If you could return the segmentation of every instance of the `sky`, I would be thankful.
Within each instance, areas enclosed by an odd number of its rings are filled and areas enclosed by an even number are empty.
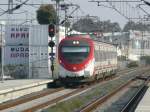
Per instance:
[[[67,3],[70,3],[77,4],[81,7],[80,8],[78,11],[76,11],[74,15],[77,16],[77,15],[80,16],[90,15],[91,16],[98,16],[100,20],[111,20],[111,22],[118,22],[122,28],[123,28],[123,27],[126,23],[128,20],[122,16],[117,12],[111,8],[107,8],[102,6],[97,6],[97,3],[93,2],[89,2],[89,0],[63,0]],[[17,19],[36,19],[36,10],[37,10],[39,6],[28,6],[24,5],[24,6],[19,9],[20,10],[14,11],[14,12],[13,17],[8,17],[7,13],[2,16],[0,16],[0,19],[6,19],[10,18]],[[50,4],[56,3],[51,0],[29,0],[28,4],[29,3],[52,3]],[[4,5],[0,5],[0,12],[3,12],[3,10],[7,10],[8,8],[8,6]],[[7,3],[8,3],[8,0],[0,0],[0,4]],[[19,2],[17,1],[24,1],[26,0],[13,0],[14,3],[18,3],[19,5]],[[131,15],[133,15],[129,13],[132,11],[128,10],[128,13]],[[125,6],[121,5],[119,6],[123,7]],[[70,10],[74,10],[72,9],[70,8]],[[124,8],[129,8],[127,7],[126,7]]]
[[[89,14],[93,16],[97,16],[101,19],[99,20],[111,20],[113,22],[118,22],[122,28],[123,28],[125,24],[130,20],[128,19],[127,19],[118,13],[118,12],[111,8],[108,8],[111,6],[107,3],[101,3],[104,5],[109,7],[100,6],[95,2],[88,2],[92,0],[69,0],[67,1],[71,1],[80,5],[81,9],[87,14]],[[139,18],[142,18],[146,16],[144,15],[148,15],[142,11],[141,8],[145,10],[145,11],[149,13],[150,11],[150,7],[146,5],[142,5],[145,3],[141,2],[141,1],[142,0],[127,0],[130,1],[139,1],[139,2],[121,3],[111,3],[116,6],[116,8],[120,10],[120,12],[124,13],[124,15],[125,15],[129,18],[133,18],[132,20],[136,22],[141,21]],[[107,1],[105,0],[96,0],[99,1]],[[111,1],[117,1],[115,0],[108,0]],[[150,0],[146,0],[149,2],[150,2]],[[140,5],[141,3],[140,7],[139,9],[139,3]],[[121,0],[119,1],[123,1],[125,0]]]
[[[97,3],[93,2],[88,2],[88,0],[71,0],[69,1],[73,1],[78,4],[79,4],[81,8],[86,14],[90,14],[92,16],[97,16],[101,19],[99,20],[111,20],[113,22],[118,22],[121,26],[125,26],[123,25],[129,20],[127,20],[115,11],[109,8],[108,8],[97,6]]]

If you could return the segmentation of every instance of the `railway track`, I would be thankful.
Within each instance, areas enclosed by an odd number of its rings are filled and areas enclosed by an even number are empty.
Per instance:
[[[10,101],[0,104],[0,111],[4,110],[5,109],[19,105],[33,100],[47,95],[50,94],[63,90],[65,88],[60,87],[62,88],[53,89],[49,89],[38,92],[28,95],[25,96],[14,100]]]
[[[133,71],[137,69],[138,68],[129,68],[127,69],[120,70],[116,73],[120,74],[118,73],[125,73]]]
[[[29,96],[31,97],[23,97],[23,98],[12,101],[6,103],[0,104],[0,111],[3,112],[11,112],[15,109],[20,108],[22,108],[18,106],[22,105],[23,107],[27,107],[24,105],[28,103],[29,106],[20,111],[26,112],[30,112],[41,109],[42,108],[44,108],[48,106],[48,105],[52,105],[62,101],[65,99],[67,99],[69,97],[81,94],[82,93],[88,91],[88,89],[92,87],[94,85],[89,85],[91,86],[86,86],[82,88],[74,89],[68,89],[70,90],[63,88],[59,88],[51,90],[45,90],[44,92],[38,93],[31,95]],[[50,100],[47,96],[49,95],[60,94],[61,91],[65,91],[65,93],[57,97],[50,96],[54,98]],[[34,105],[30,104],[30,102],[41,102]],[[41,98],[45,97],[48,100],[43,102],[40,100],[45,100]],[[124,73],[127,73],[132,71],[132,70],[130,71],[126,70],[128,71]],[[36,100],[38,101],[35,101]]]
[[[121,91],[125,88],[127,88],[132,82],[133,84],[135,80],[136,82],[136,76],[135,79],[132,79],[127,82],[110,93],[105,95],[105,96],[98,98],[92,102],[85,106],[81,109],[78,111],[83,112],[90,112],[94,110],[98,107],[102,105],[104,103],[109,99]],[[133,97],[129,100],[127,104],[125,104],[123,108],[122,108],[120,112],[133,112],[136,107],[138,103],[145,93],[147,89],[147,85],[149,82],[150,78],[148,77],[147,79],[140,87]]]
[[[114,95],[119,91],[120,91],[126,87],[133,82],[133,79],[130,80],[126,83],[121,86],[110,93],[104,96],[99,98],[92,102],[87,105],[80,110],[78,111],[83,112],[89,112],[93,110],[99,106]]]
[[[150,80],[150,76],[148,77],[147,78],[147,79],[143,85],[141,87],[129,101],[122,109],[121,112],[133,112],[141,99],[144,95],[146,91],[148,88],[147,84],[148,84]]]

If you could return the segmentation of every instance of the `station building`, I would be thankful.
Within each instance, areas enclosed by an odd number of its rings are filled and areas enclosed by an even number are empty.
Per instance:
[[[139,61],[141,56],[150,56],[150,32],[146,31],[139,31],[131,30],[128,32],[117,32],[107,33],[103,33],[103,36],[98,37],[99,39],[103,41],[110,42],[117,45],[117,54],[118,56],[122,56],[126,57],[126,59],[133,61]]]
[[[139,60],[140,60],[140,57],[143,56],[150,56],[150,32],[146,31],[130,31],[129,42],[128,57],[130,60],[136,60],[134,61]]]

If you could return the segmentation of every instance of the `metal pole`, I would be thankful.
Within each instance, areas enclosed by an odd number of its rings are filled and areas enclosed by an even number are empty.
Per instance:
[[[56,28],[57,34],[56,32],[56,37],[57,41],[56,39],[57,44],[57,48],[58,48],[59,38],[59,9],[60,1],[65,1],[63,0],[55,0],[56,1],[56,11],[57,15],[56,22]],[[53,1],[55,1],[53,0],[51,0]],[[56,51],[58,51],[57,49]],[[58,53],[57,54],[58,56]]]
[[[67,19],[66,16],[67,18],[67,9],[66,8],[67,6],[65,4],[65,38],[66,36],[67,26],[66,25],[67,21],[66,23]]]
[[[57,38],[57,46],[59,42],[59,0],[56,0],[56,9],[57,17],[56,22],[56,26],[57,36],[56,34]]]
[[[60,1],[64,1],[62,0],[51,0],[56,2],[56,11],[57,15],[56,20],[56,30],[55,28],[56,33],[55,37],[56,41],[56,65],[58,68],[59,70],[58,62],[59,64],[58,59],[58,52],[59,38],[59,9]],[[57,77],[52,77],[54,78],[58,77],[56,76]],[[58,72],[58,74],[59,74],[59,73]]]
[[[60,0],[55,0],[56,2],[56,11],[57,15],[56,20],[56,37],[55,35],[56,43],[56,65],[59,70],[58,62],[59,64],[58,59],[58,52],[59,38],[59,4]],[[52,78],[58,78],[56,77],[58,76],[54,77]],[[58,73],[60,72],[56,73],[56,74],[60,74]]]
[[[12,14],[13,13],[12,8],[13,10],[13,0],[9,0],[8,3],[8,14]]]
[[[2,33],[2,24],[0,24],[1,26],[1,64],[2,68],[1,75],[1,81],[3,84],[4,76],[4,70],[3,65],[4,67],[4,59],[3,61],[4,53],[3,51],[5,50],[3,49],[4,43]]]
[[[55,57],[51,56],[51,66],[52,78],[54,78],[54,62],[53,58]],[[51,53],[53,53],[53,47],[51,47]],[[51,41],[53,41],[53,37],[51,37]]]
[[[142,31],[142,35],[141,48],[141,57],[144,56],[144,52],[143,54],[144,48],[144,38],[143,40],[144,33],[143,35],[144,31]]]
[[[130,45],[131,45],[132,48],[132,39],[130,43],[130,36],[128,41],[128,49],[127,49],[127,59],[129,59]],[[130,44],[131,43],[131,44]]]
[[[12,11],[13,7],[13,0],[8,0],[8,16],[7,14],[8,20],[8,24],[11,24],[12,23],[11,18],[12,20],[13,9]]]

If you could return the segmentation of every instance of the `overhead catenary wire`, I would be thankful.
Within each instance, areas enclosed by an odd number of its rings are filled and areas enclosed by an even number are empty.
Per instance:
[[[95,2],[99,5],[97,6],[103,6],[102,3],[107,3],[111,6],[107,8],[111,8],[113,9],[126,19],[130,21],[130,20],[139,21],[142,19],[140,18],[144,18],[144,14],[142,13],[141,9],[137,8],[137,6],[133,6],[142,2],[146,3],[145,4],[150,6],[150,2],[148,2],[145,0],[133,0],[135,1],[131,0],[92,0],[88,2]],[[120,7],[118,6],[121,5]],[[105,8],[105,5],[104,6]]]
[[[25,3],[24,5],[26,5],[30,6],[34,8],[39,8],[35,6],[38,5],[42,5],[40,4],[29,4]],[[23,3],[23,2],[19,0],[14,0],[18,2]]]
[[[14,8],[10,9],[9,9],[5,11],[1,14],[0,15],[1,16],[9,12],[10,10],[13,11],[18,9],[27,2],[30,0],[27,0],[25,1],[20,4],[15,6]]]

